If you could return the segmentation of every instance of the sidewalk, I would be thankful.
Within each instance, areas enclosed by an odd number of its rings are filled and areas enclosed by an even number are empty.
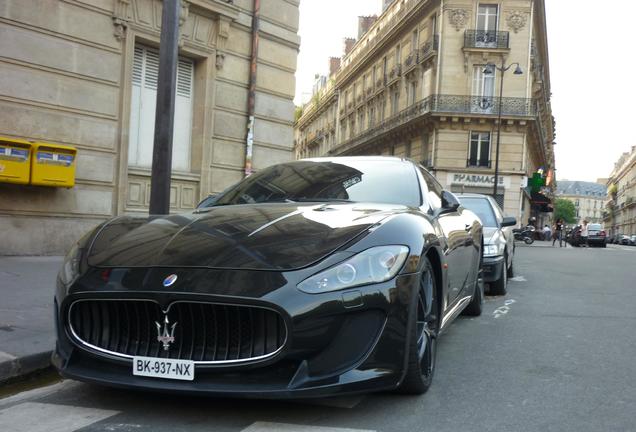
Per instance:
[[[0,383],[12,378],[18,377],[48,367],[50,363],[50,357],[54,344],[53,299],[56,275],[62,263],[63,257],[0,257]]]

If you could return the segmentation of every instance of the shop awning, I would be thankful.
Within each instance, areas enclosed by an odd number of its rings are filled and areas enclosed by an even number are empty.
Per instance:
[[[530,200],[532,204],[541,205],[545,205],[550,204],[552,203],[550,199],[544,195],[540,193],[536,192],[531,193],[531,198]]]

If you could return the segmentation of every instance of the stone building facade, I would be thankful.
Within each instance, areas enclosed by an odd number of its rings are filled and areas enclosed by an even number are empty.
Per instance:
[[[608,188],[608,199],[604,215],[605,226],[611,235],[617,234],[632,235],[636,235],[636,146],[632,146],[631,151],[623,153],[617,162],[607,182]]]
[[[603,223],[603,213],[605,204],[607,197],[607,190],[606,185],[596,182],[559,180],[556,189],[556,198],[565,199],[569,200],[574,204],[576,211],[576,217],[579,224],[586,220],[590,223]]]
[[[507,214],[516,216],[521,222],[546,210],[545,201],[538,202],[528,188],[528,179],[536,172],[550,173],[554,168],[554,124],[550,101],[550,80],[544,0],[505,0],[482,2],[475,0],[397,0],[391,2],[369,29],[343,56],[339,70],[332,75],[325,89],[314,96],[296,123],[296,156],[300,158],[324,155],[395,155],[415,159],[432,171],[443,185],[455,192],[473,192],[491,194],[493,190],[499,106],[501,101],[501,124],[498,198]],[[488,65],[508,66],[518,62],[523,72],[522,76],[514,73],[516,65],[503,74],[503,99],[498,98],[502,73]]]
[[[70,189],[0,184],[0,254],[61,254],[90,227],[114,215],[148,212],[158,57],[162,7],[161,0],[4,0],[0,2],[0,136],[71,145],[78,148],[76,186]],[[171,197],[171,212],[192,210],[200,199],[241,179],[245,176],[248,117],[248,88],[253,36],[254,0],[181,0],[178,78]],[[293,158],[294,87],[298,42],[299,0],[270,0],[260,1],[252,163],[254,170]]]

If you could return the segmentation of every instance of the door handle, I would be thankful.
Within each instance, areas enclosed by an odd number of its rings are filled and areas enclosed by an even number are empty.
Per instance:
[[[472,225],[470,225],[466,224],[465,227],[465,231],[469,232],[472,228]]]

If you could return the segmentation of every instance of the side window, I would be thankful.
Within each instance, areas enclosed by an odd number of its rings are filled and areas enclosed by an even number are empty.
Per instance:
[[[437,180],[427,171],[422,166],[418,166],[418,168],[426,187],[426,189],[422,191],[424,198],[428,203],[433,210],[441,208],[442,203],[441,197],[443,189]]]

